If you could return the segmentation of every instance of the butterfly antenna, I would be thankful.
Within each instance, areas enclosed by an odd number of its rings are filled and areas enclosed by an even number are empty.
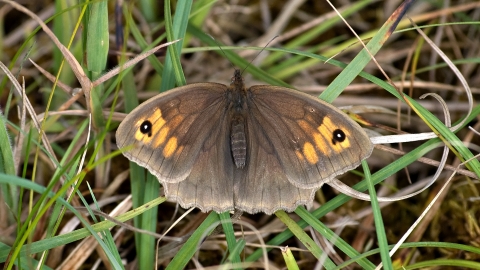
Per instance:
[[[257,54],[249,63],[242,71],[241,74],[243,74],[243,73],[253,62],[269,45],[272,41],[278,37],[278,35],[275,36],[264,46],[261,51],[257,53]]]
[[[228,57],[225,52],[220,45],[216,40],[214,37],[209,34],[208,34],[212,40],[216,43],[217,47],[221,50],[224,55],[226,59],[229,59],[229,63],[230,63],[233,69],[237,69],[235,67]]]

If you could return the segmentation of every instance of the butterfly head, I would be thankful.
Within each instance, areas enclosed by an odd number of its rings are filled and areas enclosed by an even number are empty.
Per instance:
[[[242,89],[244,88],[244,84],[242,74],[240,70],[236,69],[235,70],[234,75],[231,79],[231,82],[230,87],[232,87],[234,89]]]

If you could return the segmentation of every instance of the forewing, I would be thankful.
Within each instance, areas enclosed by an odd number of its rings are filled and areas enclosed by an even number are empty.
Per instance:
[[[327,103],[303,93],[282,87],[266,86],[255,86],[250,88],[249,111],[249,119],[258,125],[256,132],[261,133],[271,142],[275,158],[281,166],[286,177],[291,183],[298,187],[307,189],[318,188],[325,182],[334,177],[358,166],[360,162],[371,154],[373,147],[368,136],[362,128],[338,109]],[[345,135],[342,142],[334,137],[339,134],[339,130]],[[265,143],[259,146],[264,147]]]
[[[122,122],[116,132],[117,145],[124,150],[123,154],[128,158],[141,166],[145,167],[163,183],[174,183],[184,180],[191,172],[204,144],[211,136],[212,130],[217,129],[221,123],[222,115],[224,115],[224,93],[227,87],[221,84],[211,83],[200,83],[177,88],[159,95],[143,103],[129,114]],[[147,122],[151,123],[151,132],[144,134],[140,128]]]

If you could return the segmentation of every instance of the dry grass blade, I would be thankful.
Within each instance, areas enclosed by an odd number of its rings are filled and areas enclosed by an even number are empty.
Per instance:
[[[469,84],[466,80],[462,73],[444,52],[427,36],[424,32],[420,30],[416,24],[409,18],[411,23],[414,25],[416,29],[435,51],[445,62],[455,74],[456,78],[460,80],[462,86],[464,87],[469,106],[466,117],[456,125],[450,129],[453,131],[456,131],[464,125],[471,113],[473,108],[473,97],[470,88]]]

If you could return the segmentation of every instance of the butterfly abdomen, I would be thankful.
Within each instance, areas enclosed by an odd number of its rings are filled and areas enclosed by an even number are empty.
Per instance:
[[[246,145],[245,126],[243,117],[236,117],[232,120],[231,137],[231,146],[232,154],[235,164],[237,168],[242,168],[245,166],[246,158]]]

